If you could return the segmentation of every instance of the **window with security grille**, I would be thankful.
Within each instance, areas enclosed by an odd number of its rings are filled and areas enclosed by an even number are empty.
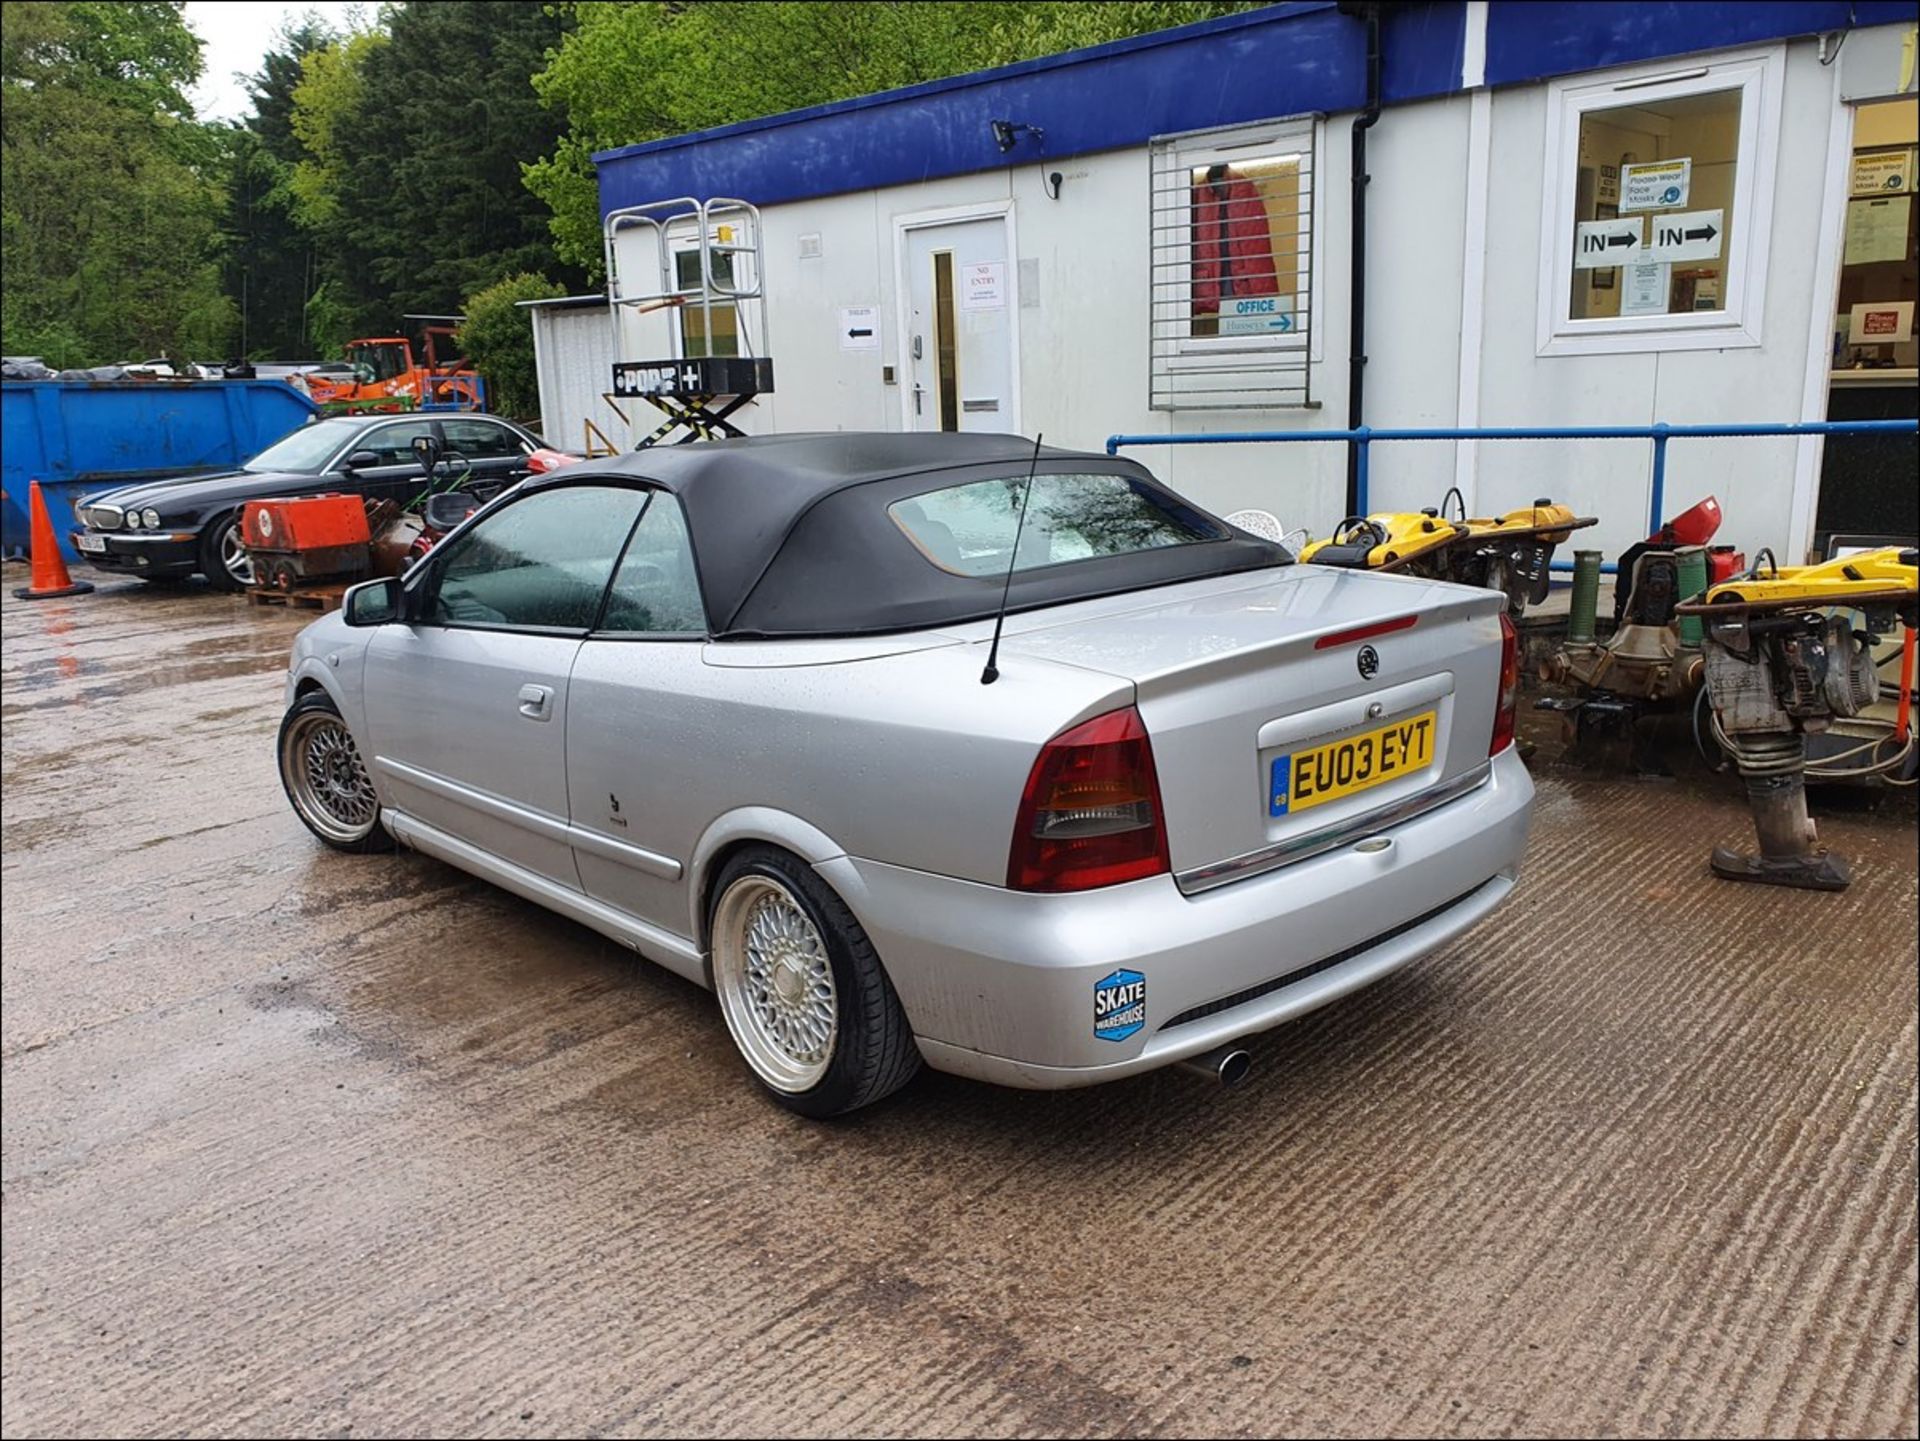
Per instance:
[[[1150,403],[1154,409],[1246,409],[1310,405],[1315,120],[1308,118],[1156,139],[1152,144],[1152,278],[1150,308]]]

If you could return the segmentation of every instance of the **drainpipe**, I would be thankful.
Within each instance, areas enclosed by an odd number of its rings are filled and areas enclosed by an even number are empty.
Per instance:
[[[1366,101],[1364,111],[1352,122],[1351,185],[1350,336],[1348,429],[1358,429],[1364,422],[1364,368],[1367,362],[1365,332],[1366,230],[1367,133],[1380,117],[1380,5],[1369,0],[1341,0],[1339,11],[1362,21],[1366,28]],[[1352,515],[1359,511],[1359,442],[1348,441],[1345,513]]]

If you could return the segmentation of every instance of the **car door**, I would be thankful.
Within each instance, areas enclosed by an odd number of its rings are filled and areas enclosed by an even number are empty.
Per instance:
[[[543,488],[513,499],[443,543],[409,580],[402,621],[379,627],[366,648],[364,686],[368,739],[393,808],[527,872],[577,890],[580,883],[568,838],[567,735],[570,675],[579,646],[594,624],[624,542],[646,503],[646,492],[617,485],[577,482]]]
[[[712,814],[700,799],[715,776],[698,772],[697,757],[711,754],[726,730],[702,656],[707,627],[683,514],[673,494],[654,493],[621,559],[600,625],[585,641],[574,665],[567,723],[568,783],[576,863],[585,893],[676,935],[688,934],[690,913],[684,877],[694,846]]]
[[[483,497],[490,497],[525,476],[528,448],[518,432],[496,420],[475,416],[448,417],[441,422],[446,449],[463,457],[471,478],[466,486]]]
[[[421,435],[432,435],[434,422],[428,418],[411,418],[372,425],[348,446],[347,457],[370,451],[376,458],[375,462],[344,471],[343,485],[370,500],[388,500],[404,507],[418,498],[425,488],[424,472],[412,452],[413,441]]]

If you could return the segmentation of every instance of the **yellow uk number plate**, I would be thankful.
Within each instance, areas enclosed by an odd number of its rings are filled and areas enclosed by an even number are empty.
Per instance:
[[[1428,766],[1432,760],[1437,712],[1430,711],[1401,719],[1371,731],[1275,759],[1272,763],[1268,795],[1270,816],[1287,815],[1370,788]]]

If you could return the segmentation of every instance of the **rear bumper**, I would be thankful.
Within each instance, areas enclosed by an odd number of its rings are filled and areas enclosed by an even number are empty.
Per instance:
[[[1452,939],[1499,905],[1517,881],[1534,792],[1524,766],[1510,749],[1494,761],[1488,783],[1449,804],[1381,833],[1391,844],[1365,853],[1352,846],[1202,893],[1184,896],[1168,875],[1081,895],[1028,895],[844,856],[819,867],[860,919],[887,967],[928,1063],[940,1070],[1023,1088],[1054,1089],[1089,1085],[1153,1069],[1280,1024],[1373,982]],[[1144,983],[1144,1009],[1104,1036],[1096,1032],[1096,995],[1136,979]]]
[[[197,536],[179,537],[173,533],[151,533],[127,535],[93,531],[73,531],[69,538],[81,560],[94,568],[108,573],[153,576],[183,576],[195,573],[201,569]],[[79,544],[83,535],[93,542],[105,542],[105,551],[89,551]]]

